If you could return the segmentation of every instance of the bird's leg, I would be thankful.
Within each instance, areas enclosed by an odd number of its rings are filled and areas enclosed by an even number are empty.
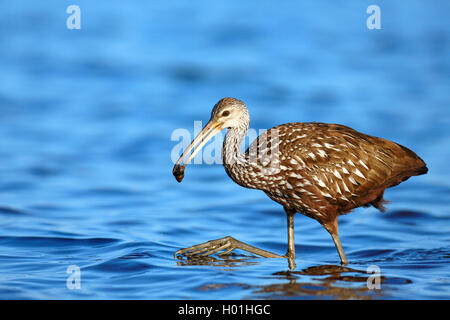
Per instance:
[[[341,264],[343,265],[347,265],[348,263],[348,261],[344,252],[342,245],[340,241],[339,235],[336,233],[337,234],[332,234],[332,237],[341,260]]]
[[[287,216],[288,244],[288,252],[283,256],[252,246],[228,236],[223,238],[208,241],[204,243],[181,249],[174,253],[175,259],[179,255],[189,257],[202,257],[211,255],[217,253],[220,255],[225,255],[236,249],[240,249],[267,258],[287,258],[289,263],[289,267],[292,271],[296,267],[295,260],[296,257],[295,252],[294,229],[294,217],[295,211],[290,210],[285,208]]]
[[[204,243],[181,249],[174,253],[175,258],[179,255],[189,257],[201,257],[211,255],[223,250],[225,251],[218,255],[224,255],[229,253],[236,249],[243,250],[263,257],[270,258],[285,258],[279,255],[247,244],[243,242],[237,240],[229,236],[222,238],[208,241]]]
[[[325,228],[330,234],[331,235],[341,260],[341,264],[344,265],[348,264],[348,261],[345,254],[339,237],[338,230],[338,221],[337,217],[329,223],[322,224]]]
[[[294,217],[295,211],[292,211],[285,208],[285,209],[287,216],[287,220],[288,242],[288,250],[285,256],[288,260],[289,264],[289,268],[292,270],[296,267],[295,260],[296,255],[295,254],[295,250],[294,229]]]

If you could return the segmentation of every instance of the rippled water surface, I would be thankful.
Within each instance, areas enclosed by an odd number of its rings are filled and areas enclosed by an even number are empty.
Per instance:
[[[450,299],[450,174],[447,166],[450,158],[450,34],[448,1],[377,1],[382,11],[382,30],[366,29],[367,1],[260,2],[160,1],[80,1],[82,30],[67,30],[66,23],[68,1],[9,1],[0,3],[0,299],[242,299]],[[206,122],[213,104],[223,96],[239,97],[248,104],[252,128],[265,129],[288,121],[319,121],[345,124],[366,133],[390,139],[412,148],[427,162],[430,172],[386,191],[386,198],[392,201],[386,213],[379,213],[373,208],[361,209],[340,218],[340,234],[350,265],[340,268],[338,255],[328,234],[316,221],[297,214],[295,221],[297,268],[290,273],[286,260],[256,258],[241,252],[225,259],[175,260],[172,254],[179,248],[228,235],[282,255],[287,245],[285,215],[281,207],[260,191],[241,188],[230,180],[220,165],[195,165],[187,168],[185,180],[180,185],[173,179],[171,153],[179,141],[170,141],[174,130],[181,127],[193,132],[194,120]],[[382,273],[381,290],[369,290],[366,284],[368,266],[377,265]],[[74,265],[81,269],[81,289],[69,290],[67,268]]]

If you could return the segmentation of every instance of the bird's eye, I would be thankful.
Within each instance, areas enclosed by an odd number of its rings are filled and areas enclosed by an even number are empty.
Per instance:
[[[227,110],[228,111],[224,111],[222,114],[223,117],[225,117],[229,116],[230,112]]]

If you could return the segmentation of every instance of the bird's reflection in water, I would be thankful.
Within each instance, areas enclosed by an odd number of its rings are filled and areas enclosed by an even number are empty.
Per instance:
[[[256,256],[247,256],[237,255],[232,253],[227,255],[222,255],[217,258],[213,256],[202,256],[204,257],[195,256],[182,258],[178,256],[177,265],[181,266],[194,265],[204,265],[222,267],[237,267],[255,265],[259,264],[255,260]]]
[[[280,283],[263,286],[254,293],[259,294],[264,298],[270,299],[283,298],[293,298],[297,297],[312,298],[316,299],[321,297],[325,298],[342,299],[366,299],[379,298],[383,296],[382,284],[386,281],[386,277],[380,275],[380,289],[370,289],[367,283],[371,274],[364,271],[336,265],[320,265],[306,268],[300,271],[281,271],[272,274],[288,281],[287,283]]]
[[[374,275],[363,270],[360,270],[338,265],[319,265],[305,268],[305,269],[281,271],[272,273],[274,283],[267,285],[253,285],[245,283],[211,283],[201,286],[198,290],[219,290],[230,287],[236,286],[248,289],[254,290],[252,294],[262,299],[286,299],[305,298],[315,299],[319,298],[332,299],[366,299],[381,298],[385,294],[383,290],[383,284],[391,282],[399,283],[397,279],[391,279],[385,276],[380,276],[380,289],[369,289],[368,282],[374,283],[368,278]],[[184,258],[177,261],[178,265],[204,265],[222,267],[239,267],[259,264],[257,257],[251,256],[245,256],[230,254],[230,255],[215,257],[207,256],[209,257]],[[412,283],[407,279],[399,279],[404,283]]]

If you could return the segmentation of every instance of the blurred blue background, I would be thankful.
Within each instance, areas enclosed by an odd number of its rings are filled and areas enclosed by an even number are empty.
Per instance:
[[[257,298],[450,299],[450,177],[448,166],[450,155],[450,33],[448,1],[226,1],[51,1],[4,1],[0,3],[0,299],[250,299]],[[345,124],[365,133],[390,139],[413,149],[427,162],[430,172],[385,192],[392,204],[384,215],[373,209],[360,209],[340,219],[341,240],[350,262],[348,270],[336,266],[339,260],[330,237],[317,222],[302,216],[296,216],[297,270],[288,274],[287,261],[238,256],[228,261],[207,261],[202,265],[172,259],[174,250],[226,235],[283,254],[287,248],[285,215],[281,207],[259,191],[243,189],[230,180],[220,165],[195,165],[188,168],[182,185],[172,177],[171,149],[179,142],[169,139],[176,128],[193,129],[193,120],[208,120],[212,106],[223,96],[241,98],[249,108],[252,129],[268,128],[285,122],[316,121]],[[367,290],[365,270],[370,264],[379,266],[383,276],[382,290]],[[66,28],[67,6],[74,4],[81,8],[81,30],[70,30]],[[373,3],[381,7],[381,30],[368,30],[366,8]],[[69,265],[81,267],[81,289],[70,290],[66,285]]]

